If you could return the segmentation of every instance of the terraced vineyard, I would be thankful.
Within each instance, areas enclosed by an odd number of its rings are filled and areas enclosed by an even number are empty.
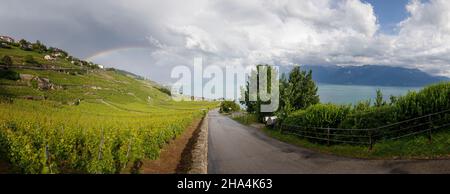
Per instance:
[[[11,166],[14,172],[31,173],[118,173],[144,159],[158,159],[160,148],[178,135],[197,118],[201,117],[206,109],[216,106],[214,102],[175,102],[156,84],[113,69],[102,69],[93,64],[88,66],[71,62],[71,58],[59,57],[51,61],[42,60],[46,53],[40,53],[33,51],[24,51],[15,46],[11,48],[0,48],[0,58],[7,55],[13,59],[13,66],[1,69],[0,86],[0,158]],[[27,55],[31,55],[38,62],[34,64],[28,64],[25,59]],[[36,67],[40,69],[28,69],[22,67]],[[57,68],[68,68],[63,70]]]

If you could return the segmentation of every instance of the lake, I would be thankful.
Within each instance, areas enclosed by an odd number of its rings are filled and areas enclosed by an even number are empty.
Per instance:
[[[320,97],[321,102],[325,103],[329,102],[339,104],[347,104],[351,103],[354,104],[362,100],[372,99],[371,101],[373,102],[376,96],[376,90],[379,89],[381,90],[385,99],[388,100],[391,95],[397,96],[401,95],[405,95],[410,90],[418,91],[423,87],[397,87],[375,86],[370,86],[348,85],[344,85],[322,84],[317,84],[318,88],[318,93]]]

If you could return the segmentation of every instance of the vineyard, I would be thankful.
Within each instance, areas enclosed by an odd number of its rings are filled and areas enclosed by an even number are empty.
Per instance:
[[[38,103],[19,100],[12,105],[6,104],[0,104],[0,143],[2,156],[6,156],[13,165],[25,173],[56,173],[70,171],[93,173],[117,173],[128,164],[145,158],[154,159],[158,157],[159,149],[169,140],[180,134],[192,121],[196,117],[202,116],[200,111],[178,111],[164,110],[157,114],[135,113],[122,114],[112,113],[93,113],[97,106],[100,110],[102,105],[89,104],[83,105],[76,109],[71,109],[52,107],[52,103],[44,102]],[[83,108],[92,109],[91,113],[82,111]],[[18,110],[18,106],[30,108]]]
[[[29,69],[12,66],[2,72],[0,79],[0,159],[7,162],[11,167],[13,172],[28,173],[121,173],[134,166],[145,159],[154,159],[158,158],[161,147],[182,133],[186,127],[192,123],[194,119],[202,117],[206,109],[216,106],[214,102],[175,102],[155,84],[112,69],[98,69],[74,65],[64,59],[57,59],[51,65],[84,70],[77,72],[66,72]],[[12,57],[14,64],[27,65],[23,63],[25,57],[31,54],[42,61],[43,55],[32,51],[23,51],[14,47],[10,49],[0,49],[0,55],[7,54]],[[52,87],[42,87],[48,85]]]

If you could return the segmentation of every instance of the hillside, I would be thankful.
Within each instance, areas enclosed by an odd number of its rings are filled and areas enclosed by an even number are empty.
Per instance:
[[[411,69],[399,67],[395,67],[376,65],[352,66],[346,66],[344,67],[338,66],[303,65],[302,68],[308,70],[312,70],[313,74],[313,78],[316,82],[329,84],[352,85],[363,85],[386,86],[405,86],[412,87],[423,86],[442,81],[449,80],[447,77],[433,76],[417,69]],[[289,72],[291,68],[284,68],[281,72]]]
[[[25,49],[19,44],[10,44],[7,48],[0,48],[1,69],[0,75],[0,159],[10,164],[15,171],[27,173],[50,173],[73,172],[102,173],[118,173],[126,167],[144,159],[154,159],[158,157],[160,148],[168,141],[179,135],[193,120],[201,117],[205,109],[214,107],[216,103],[206,102],[174,102],[164,89],[153,82],[144,80],[123,71],[112,69],[104,69],[99,65],[94,64],[71,57],[63,51],[53,51],[46,49]],[[5,57],[12,59],[10,64]]]

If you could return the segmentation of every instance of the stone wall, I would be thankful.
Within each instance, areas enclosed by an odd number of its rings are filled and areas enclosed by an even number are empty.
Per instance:
[[[190,171],[189,169],[188,174],[207,174],[208,160],[208,114],[206,114],[202,121],[201,126],[200,124],[200,129],[197,140],[192,151],[192,161]]]

